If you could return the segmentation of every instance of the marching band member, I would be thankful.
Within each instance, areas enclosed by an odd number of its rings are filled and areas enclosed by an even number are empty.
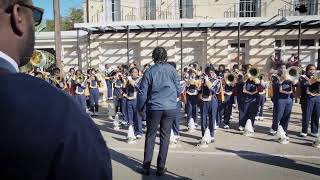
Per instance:
[[[114,99],[113,97],[114,103],[115,113],[117,114],[121,112],[121,93],[122,87],[121,72],[117,72],[113,79],[113,85],[114,83],[113,87],[114,87],[113,91]]]
[[[256,77],[251,77],[253,78],[247,78],[245,81],[243,88],[243,94],[244,96],[242,100],[241,99],[243,105],[242,110],[243,115],[242,116],[241,115],[239,120],[240,124],[241,127],[245,127],[246,123],[249,118],[252,122],[252,127],[254,124],[255,117],[258,111],[258,102],[259,98],[258,89],[258,85],[260,84],[260,80]],[[249,69],[247,74],[249,74],[250,69]]]
[[[266,89],[268,86],[268,82],[267,82],[263,79],[265,78],[263,74],[261,74],[260,79],[261,83],[258,86],[259,99],[259,103],[257,104],[259,104],[258,113],[256,117],[255,118],[256,120],[260,120],[263,121],[264,119],[263,114],[263,110],[266,100]]]
[[[83,75],[81,70],[77,70],[75,74],[76,77],[75,78],[72,83],[75,87],[75,93],[74,97],[76,101],[83,111],[86,112],[86,102],[85,91],[87,83],[87,80],[86,80],[84,75]]]
[[[96,75],[96,72],[93,68],[90,72],[90,73],[88,81],[89,86],[90,100],[90,111],[93,112],[93,115],[96,115],[97,112],[99,112],[99,85],[100,81],[98,79]]]
[[[127,84],[125,88],[124,97],[124,98],[126,98],[127,107],[126,105],[127,111],[127,117],[129,125],[133,126],[134,128],[134,133],[137,139],[141,138],[143,133],[142,130],[142,119],[139,114],[137,110],[137,96],[139,84],[140,79],[138,75],[139,71],[137,67],[134,67],[129,70],[130,76],[125,77],[127,78]]]
[[[112,69],[110,68],[109,68],[108,64],[105,64],[105,77],[107,88],[107,98],[108,100],[112,100],[112,78],[111,73]]]
[[[63,77],[61,76],[61,72],[59,68],[57,68],[57,67],[53,69],[53,75],[50,77],[49,82],[51,84],[55,87],[59,89],[64,90],[66,85],[65,86],[65,81]]]
[[[311,119],[311,134],[309,135],[316,137],[319,135],[318,129],[319,125],[320,109],[320,80],[319,73],[320,72],[316,73],[316,66],[312,64],[309,64],[306,68],[306,74],[301,76],[300,78],[301,94],[301,104],[303,117],[302,120],[302,132],[299,134],[303,137],[307,136],[309,122],[310,122]]]
[[[128,80],[127,77],[129,74],[130,73],[126,70],[128,70],[128,66],[124,65],[123,66],[123,72],[120,77],[121,77],[122,84],[121,95],[122,93],[121,104],[121,111],[123,118],[124,122],[122,123],[126,124],[128,123],[127,108],[127,103],[126,92],[126,88],[128,84]]]
[[[211,67],[207,67],[205,70],[205,75],[201,84],[200,104],[201,124],[202,138],[205,134],[205,132],[207,128],[208,127],[210,131],[211,141],[212,143],[214,139],[214,131],[216,116],[217,111],[218,107],[218,104],[217,93],[218,95],[221,89],[221,83],[219,79],[217,79],[214,69]],[[207,115],[209,118],[208,122],[207,120]],[[205,142],[200,142],[203,143],[207,143]]]
[[[200,87],[200,80],[195,77],[197,77],[196,72],[194,69],[189,69],[188,75],[189,73],[189,77],[186,81],[186,91],[187,101],[186,105],[187,117],[187,121],[188,121],[192,118],[193,118],[196,128],[198,125],[198,108],[197,110],[198,102],[198,91]]]
[[[235,92],[236,100],[238,105],[239,115],[239,131],[243,131],[244,129],[243,123],[242,122],[242,118],[243,120],[245,115],[244,108],[244,99],[245,95],[243,90],[244,84],[245,86],[244,76],[242,72],[239,72],[238,76],[237,77],[237,82],[235,86]]]
[[[270,131],[271,134],[275,135],[278,129],[278,125],[282,126],[285,132],[287,131],[289,121],[293,105],[293,82],[288,79],[287,79],[285,70],[281,69],[277,74],[272,75],[272,85],[274,88],[274,108],[276,112],[274,113],[275,118],[273,119],[272,128]]]
[[[182,98],[181,100],[182,94],[186,88],[186,82],[184,81],[180,81],[181,88],[180,89],[180,96],[177,97],[177,101],[176,116],[172,126],[173,134],[174,132],[175,139],[179,139],[180,137],[180,111],[182,107]],[[172,65],[174,68],[175,70],[176,68],[176,63],[174,62],[168,62],[168,64]]]
[[[72,83],[75,79],[75,70],[74,68],[70,68],[68,74],[66,76],[66,87],[67,85],[66,91],[72,96],[76,94],[74,94],[75,90],[75,86],[72,85]]]
[[[230,128],[229,125],[230,119],[232,112],[232,106],[234,99],[234,97],[233,92],[235,83],[231,81],[229,82],[227,82],[228,78],[228,75],[233,75],[233,78],[236,78],[235,74],[226,74],[223,82],[224,94],[224,101],[221,105],[221,108],[217,108],[221,111],[218,111],[218,115],[217,117],[221,119],[220,122],[222,119],[222,114],[223,116],[223,127],[224,129],[228,129]],[[236,81],[236,79],[232,80],[235,81]]]

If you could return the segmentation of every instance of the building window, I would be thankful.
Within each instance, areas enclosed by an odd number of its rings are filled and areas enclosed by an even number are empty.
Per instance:
[[[318,15],[318,0],[295,0],[294,2],[294,6],[296,13],[300,14],[301,15]],[[307,12],[305,13],[299,13],[299,6],[303,6],[303,8],[306,8]]]
[[[257,17],[258,15],[258,10],[260,9],[259,0],[240,0],[239,11],[239,16],[242,17]]]
[[[238,48],[238,43],[232,43],[230,44],[231,48]],[[245,43],[240,43],[240,48],[245,48]]]
[[[281,47],[281,40],[276,40],[275,42],[275,46],[279,48]]]
[[[180,18],[185,18],[192,19],[193,17],[193,0],[179,0],[179,10]]]
[[[301,42],[301,46],[315,46],[315,42],[314,39],[302,39]],[[291,46],[295,47],[299,45],[299,41],[297,40],[285,40],[285,46]]]
[[[112,16],[112,21],[121,21],[121,9],[120,0],[111,0]]]
[[[144,18],[142,19],[149,20],[156,20],[156,0],[144,0],[144,4],[143,13]]]

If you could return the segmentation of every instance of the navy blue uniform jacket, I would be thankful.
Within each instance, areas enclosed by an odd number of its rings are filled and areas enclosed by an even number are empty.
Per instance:
[[[53,87],[45,81],[36,78],[25,74],[11,72],[10,74],[0,73],[0,163],[0,179],[15,180],[105,180],[112,179],[112,172],[110,156],[105,142],[99,130],[91,119],[85,112],[81,111],[76,103],[65,93]],[[0,67],[4,60],[0,58]]]

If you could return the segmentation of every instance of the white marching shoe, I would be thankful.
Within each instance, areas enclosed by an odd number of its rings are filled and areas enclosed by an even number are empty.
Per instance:
[[[215,140],[213,139],[215,138],[211,137],[209,128],[207,127],[204,135],[201,140],[201,141],[199,145],[200,148],[207,148],[209,143],[211,143]]]
[[[248,136],[252,136],[254,132],[253,126],[252,125],[252,121],[249,119],[248,119],[245,126],[243,135]]]
[[[133,126],[131,125],[130,124],[128,131],[127,138],[127,142],[128,144],[132,144],[136,143],[136,138],[134,132]]]
[[[170,147],[175,147],[175,146],[177,143],[178,142],[176,138],[172,129],[171,128],[170,141]]]
[[[316,139],[315,137],[315,141],[313,143],[313,147],[320,148],[320,137],[319,135]]]
[[[287,137],[285,132],[282,126],[280,125],[279,124],[278,129],[276,135],[278,139],[279,143],[284,144],[288,144],[289,142],[289,138]]]
[[[194,132],[196,128],[195,123],[193,118],[190,118],[188,125],[188,131],[190,132]]]
[[[113,121],[113,129],[115,130],[119,130],[120,128],[120,122],[119,117],[120,116],[116,115]],[[110,117],[109,118],[110,120]],[[112,117],[111,118],[112,120]]]

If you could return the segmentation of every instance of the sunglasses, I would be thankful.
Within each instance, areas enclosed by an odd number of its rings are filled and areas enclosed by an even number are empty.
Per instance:
[[[34,6],[21,3],[15,3],[18,4],[21,6],[31,9],[33,14],[33,18],[35,23],[34,25],[37,26],[40,24],[41,24],[43,16],[44,10],[41,8],[36,7]],[[6,12],[8,13],[12,13],[13,7],[15,5],[13,5],[9,7]]]

